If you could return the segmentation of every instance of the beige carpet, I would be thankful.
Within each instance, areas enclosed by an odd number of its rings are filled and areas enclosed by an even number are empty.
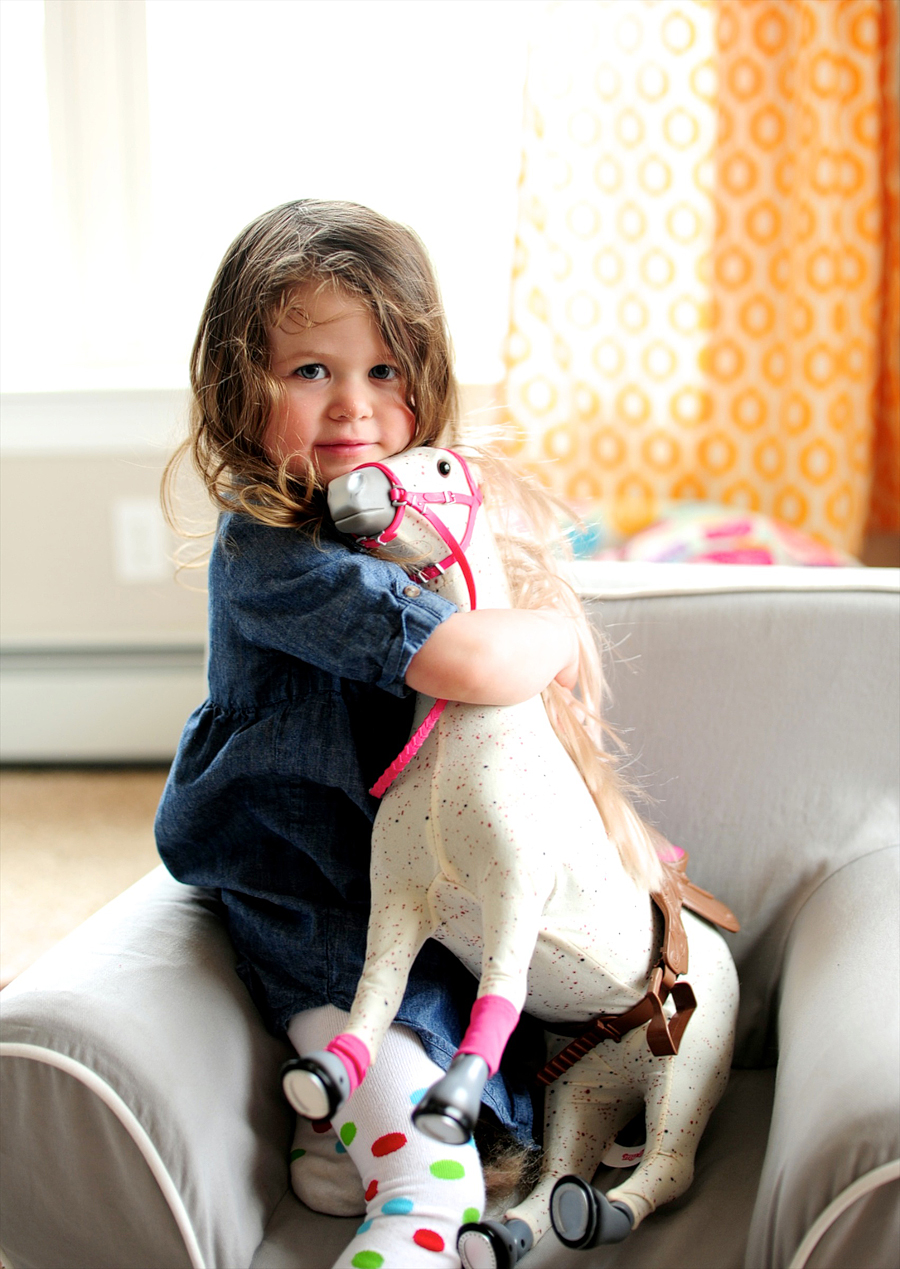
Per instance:
[[[80,923],[158,864],[153,835],[153,820],[167,772],[160,768],[70,769],[10,768],[0,771],[0,986],[4,985]]]

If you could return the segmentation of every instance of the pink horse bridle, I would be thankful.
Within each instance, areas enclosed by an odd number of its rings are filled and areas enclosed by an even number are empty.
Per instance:
[[[389,543],[396,537],[407,509],[413,509],[431,525],[449,548],[449,554],[439,562],[413,573],[418,580],[429,581],[439,576],[455,563],[462,569],[467,586],[471,610],[475,610],[477,603],[475,582],[466,555],[471,539],[478,510],[484,500],[464,459],[453,451],[447,450],[461,465],[469,487],[469,494],[458,494],[451,490],[423,493],[407,490],[388,466],[377,462],[362,465],[380,470],[391,483],[389,495],[396,512],[390,525],[375,537],[360,539],[361,545],[370,549]],[[447,699],[438,699],[406,745],[369,791],[374,796],[380,798],[409,763],[427,738],[447,704]],[[461,542],[457,540],[430,507],[450,504],[463,504],[469,507],[465,530]]]

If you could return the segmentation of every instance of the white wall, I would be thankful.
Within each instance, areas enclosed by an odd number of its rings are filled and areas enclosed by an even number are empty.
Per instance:
[[[159,505],[159,480],[175,438],[183,433],[186,396],[181,390],[28,394],[4,397],[4,445],[0,458],[0,762],[81,762],[166,761],[173,755],[184,720],[205,695],[206,601],[204,570],[177,573],[172,558],[180,543],[163,522]],[[196,530],[213,527],[214,519],[197,480],[188,476],[182,483],[181,515]],[[490,388],[464,390],[463,409],[483,415],[498,394]]]
[[[170,759],[187,715],[205,696],[206,603],[203,572],[176,579],[172,557],[178,543],[162,519],[159,501],[160,477],[184,408],[183,392],[32,394],[4,398],[4,446],[0,464],[0,758],[6,762],[163,761]],[[195,484],[191,501],[196,513],[212,523]]]

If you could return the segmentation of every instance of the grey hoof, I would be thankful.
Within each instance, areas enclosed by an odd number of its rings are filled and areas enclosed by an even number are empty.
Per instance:
[[[306,1056],[289,1059],[281,1069],[282,1087],[287,1100],[298,1114],[312,1121],[329,1120],[347,1099],[350,1092],[350,1083],[345,1067],[338,1057],[324,1050]]]
[[[481,1097],[488,1075],[488,1067],[483,1058],[469,1054],[456,1054],[446,1074],[431,1087],[413,1112],[412,1118],[417,1128],[425,1134],[445,1144],[461,1145],[470,1140],[479,1116]]]
[[[463,1269],[512,1269],[533,1244],[533,1236],[530,1228],[523,1220],[514,1220],[507,1222],[485,1221],[465,1224],[460,1230],[457,1241],[457,1246]]]
[[[601,1193],[573,1174],[563,1178],[555,1184],[550,1200],[550,1215],[553,1228],[560,1241],[569,1248],[584,1249],[622,1241],[631,1231],[633,1220],[630,1210],[623,1204],[615,1201],[611,1202]]]

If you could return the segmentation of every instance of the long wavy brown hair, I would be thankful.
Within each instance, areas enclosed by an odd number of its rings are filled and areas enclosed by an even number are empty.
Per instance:
[[[372,314],[405,382],[408,403],[416,421],[412,445],[446,444],[454,439],[458,415],[458,390],[452,367],[452,348],[434,272],[423,244],[413,231],[359,204],[298,199],[263,214],[246,227],[228,248],[207,297],[190,360],[191,402],[189,436],[175,452],[164,474],[163,501],[173,519],[173,485],[181,461],[189,454],[217,508],[242,511],[272,526],[288,526],[320,521],[324,510],[320,480],[311,463],[299,480],[287,468],[298,459],[290,455],[277,467],[267,457],[263,442],[267,424],[283,399],[283,385],[270,371],[269,331],[282,321],[299,289],[313,283],[332,287],[361,300]]]
[[[583,777],[626,869],[640,887],[653,890],[662,872],[649,830],[632,807],[633,791],[604,742],[611,734],[602,721],[604,685],[601,652],[575,592],[560,574],[560,558],[565,552],[558,507],[535,482],[512,470],[496,449],[462,444],[450,339],[435,275],[423,244],[413,231],[354,203],[301,200],[274,208],[249,224],[228,248],[207,298],[191,357],[191,402],[189,435],[170,460],[163,478],[163,504],[174,523],[174,482],[181,463],[189,455],[216,508],[244,513],[270,525],[319,532],[326,518],[323,486],[311,462],[298,478],[296,454],[274,465],[263,446],[268,422],[282,402],[283,384],[270,371],[269,334],[291,309],[298,291],[311,283],[335,288],[367,306],[402,374],[415,425],[411,446],[461,446],[476,463],[510,582],[513,603],[522,608],[559,607],[576,621],[581,648],[579,700],[553,682],[543,694],[552,725]]]

